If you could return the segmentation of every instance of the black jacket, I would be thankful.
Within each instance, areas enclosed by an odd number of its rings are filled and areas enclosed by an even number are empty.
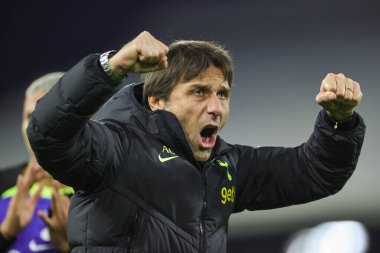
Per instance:
[[[77,190],[71,204],[69,216],[69,240],[74,252],[160,252],[164,253],[183,252],[226,252],[227,222],[232,213],[244,210],[269,209],[308,202],[333,194],[340,190],[353,172],[357,162],[364,136],[365,126],[360,116],[355,115],[356,124],[352,130],[343,132],[334,130],[323,111],[319,114],[314,131],[307,142],[295,148],[269,147],[256,148],[229,144],[219,138],[209,161],[201,165],[195,160],[178,121],[174,115],[166,111],[148,111],[141,104],[142,85],[132,85],[124,87],[105,104],[97,121],[88,120],[119,88],[99,68],[98,55],[91,55],[74,66],[47,95],[38,103],[27,130],[30,141],[40,164],[59,180]]]

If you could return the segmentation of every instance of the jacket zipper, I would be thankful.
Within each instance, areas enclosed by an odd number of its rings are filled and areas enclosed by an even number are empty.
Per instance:
[[[203,192],[203,201],[201,214],[200,221],[200,240],[199,251],[200,253],[205,252],[204,245],[205,247],[205,238],[204,225],[203,220],[207,205],[206,200],[206,189],[205,170],[205,166],[202,170],[202,180],[203,188],[202,186]]]
[[[201,253],[205,252],[205,244],[206,236],[204,230],[204,225],[203,220],[205,212],[207,207],[206,196],[206,187],[205,170],[213,163],[220,157],[226,153],[230,150],[230,149],[231,148],[227,149],[223,152],[214,157],[214,158],[203,166],[203,168],[201,168],[202,174],[201,172],[202,177],[202,181],[203,187],[202,186],[203,192],[203,201],[201,214],[200,221],[200,235],[199,252]]]

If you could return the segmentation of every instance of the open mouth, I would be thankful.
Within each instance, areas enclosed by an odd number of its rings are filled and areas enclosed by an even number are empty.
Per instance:
[[[218,127],[213,125],[207,125],[201,130],[200,134],[199,145],[203,148],[213,148],[215,144],[218,130]]]

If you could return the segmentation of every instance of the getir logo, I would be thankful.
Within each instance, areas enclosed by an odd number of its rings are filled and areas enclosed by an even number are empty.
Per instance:
[[[221,195],[222,199],[221,198],[221,203],[225,205],[228,202],[234,203],[235,195],[235,188],[234,186],[230,187],[232,188],[222,187],[221,191]]]

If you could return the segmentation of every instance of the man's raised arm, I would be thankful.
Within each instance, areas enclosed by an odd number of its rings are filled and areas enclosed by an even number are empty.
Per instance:
[[[125,144],[127,137],[127,133],[121,133],[89,119],[119,88],[120,80],[130,72],[142,73],[161,69],[167,66],[166,54],[169,50],[164,44],[156,39],[149,32],[143,32],[116,53],[106,54],[107,58],[100,59],[97,54],[86,57],[67,72],[61,79],[37,105],[33,113],[27,130],[28,138],[40,164],[52,174],[55,178],[68,185],[81,189],[89,187],[89,181],[93,185],[102,178],[104,170],[114,168],[119,159],[109,159],[116,154],[111,153],[115,146],[121,143]]]
[[[239,200],[234,211],[238,212],[245,209],[252,210],[276,208],[296,204],[304,203],[322,198],[336,193],[343,187],[354,171],[357,164],[364,138],[365,126],[363,119],[353,110],[361,102],[362,94],[359,84],[351,79],[346,77],[342,74],[333,74],[329,73],[323,81],[315,101],[324,108],[318,116],[314,130],[307,142],[297,147],[292,148],[274,147],[265,147],[255,148],[243,146],[238,146],[240,154],[238,185],[237,195]]]

